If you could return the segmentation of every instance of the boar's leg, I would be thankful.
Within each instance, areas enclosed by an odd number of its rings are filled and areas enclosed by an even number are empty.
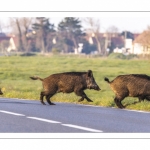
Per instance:
[[[80,102],[84,100],[84,98],[82,97],[77,101]]]
[[[138,97],[139,101],[139,102],[144,101],[145,98],[147,100],[150,101],[150,96],[140,96]]]
[[[45,96],[44,92],[41,92],[40,96],[40,100],[43,105],[46,105],[43,100],[44,95]]]
[[[2,93],[1,88],[0,89],[0,95],[3,95],[3,91]]]
[[[55,94],[49,94],[51,95],[47,95],[46,98],[47,102],[51,105],[56,105],[50,101],[50,98]]]
[[[77,94],[75,95],[82,96],[80,97],[82,98],[77,101],[80,102],[84,100],[84,98],[89,102],[94,102],[92,100],[88,98],[86,94],[85,94],[83,90],[78,90],[74,92]]]
[[[122,105],[121,101],[125,98],[119,98],[116,96],[114,100],[117,106],[122,109],[122,108],[126,108]]]
[[[139,98],[138,96],[139,102],[144,101],[144,99],[147,97],[143,96],[139,96]]]
[[[92,100],[85,95],[86,96],[85,99],[89,102],[94,102]]]
[[[150,96],[146,96],[146,100],[150,101]]]

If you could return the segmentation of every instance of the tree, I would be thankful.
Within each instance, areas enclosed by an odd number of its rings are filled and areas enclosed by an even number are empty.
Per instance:
[[[0,31],[2,34],[3,30],[3,28],[7,25],[4,25],[3,21],[0,20]]]
[[[15,31],[18,35],[18,47],[19,51],[28,51],[28,40],[27,33],[30,28],[31,25],[34,19],[35,18],[20,17],[22,18],[10,18],[10,24],[12,27],[12,29],[15,34]]]
[[[87,17],[89,18],[85,18],[83,21],[89,26],[87,30],[88,33],[89,31],[91,35],[96,39],[98,51],[101,55],[102,53],[101,47],[100,36],[100,21],[98,18],[97,20],[93,18]]]
[[[70,46],[71,48],[72,46],[75,51],[76,49],[78,54],[78,43],[79,43],[81,38],[85,36],[85,34],[82,30],[81,21],[80,22],[79,18],[70,17],[66,17],[65,19],[64,17],[64,21],[63,19],[58,25],[58,30],[60,35],[61,33],[61,36],[63,39],[66,45]]]
[[[150,55],[150,26],[148,26],[148,29],[142,32],[134,41],[134,43],[140,43],[143,47],[144,51],[143,55],[145,53],[149,53]]]
[[[109,48],[109,53],[111,53],[116,46],[113,42],[112,38],[118,37],[119,32],[118,28],[114,26],[111,26],[106,30],[105,35],[105,49]]]
[[[82,41],[83,45],[82,53],[88,54],[92,54],[90,53],[96,51],[97,47],[96,45],[92,44],[91,44],[86,40],[84,40]]]
[[[23,36],[24,46],[26,50],[26,52],[28,52],[32,49],[30,48],[32,43],[29,42],[30,38],[29,40],[30,37],[28,35],[29,30],[31,29],[31,25],[34,19],[35,18],[28,18],[24,17],[20,19],[20,20],[22,27]]]
[[[143,33],[138,36],[134,42],[140,43],[141,45],[145,46],[150,47],[150,30],[145,30]]]
[[[19,19],[20,18],[10,18],[10,23],[11,25],[16,27],[18,32],[18,50],[20,51],[24,51],[25,50],[22,37],[21,25]]]
[[[32,27],[36,32],[37,33],[38,43],[40,45],[38,45],[42,50],[44,52],[48,52],[48,46],[47,48],[48,44],[48,41],[47,41],[49,33],[53,33],[55,32],[54,25],[55,24],[51,24],[49,21],[49,18],[41,17],[37,17],[36,19],[36,23],[33,24]]]

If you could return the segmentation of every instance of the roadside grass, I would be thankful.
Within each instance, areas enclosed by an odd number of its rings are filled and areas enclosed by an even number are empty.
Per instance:
[[[104,77],[108,77],[112,81],[117,75],[123,74],[140,73],[150,75],[150,71],[149,68],[150,64],[150,60],[132,59],[123,59],[95,57],[76,56],[62,55],[55,55],[51,56],[0,56],[0,62],[1,66],[0,69],[0,86],[4,94],[0,97],[15,98],[36,100],[39,100],[40,92],[43,90],[41,81],[34,81],[29,78],[31,76],[36,75],[44,78],[54,73],[64,72],[71,71],[86,71],[90,69],[93,71],[94,76],[97,83],[100,87],[102,91],[85,90],[85,92],[89,98],[94,102],[90,103],[85,100],[79,104],[91,105],[95,105],[109,107],[116,107],[113,99],[115,95],[110,88],[107,82],[104,81]],[[137,98],[128,97],[121,102],[125,105],[127,109],[143,110],[150,111],[150,102],[146,101],[139,103]],[[78,99],[80,98],[73,93],[69,94],[58,93],[51,98],[51,101],[56,102],[63,102],[78,103]]]

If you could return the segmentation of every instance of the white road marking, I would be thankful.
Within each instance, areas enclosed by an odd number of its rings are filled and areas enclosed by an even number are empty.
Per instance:
[[[63,124],[61,125],[66,126],[79,129],[88,131],[93,132],[103,132],[103,131],[90,128],[80,126],[69,124]]]
[[[101,107],[105,108],[102,106],[90,105],[78,104],[76,105],[80,105],[90,107],[96,107],[101,108]]]
[[[150,113],[150,112],[143,111],[139,110],[133,110],[125,109],[125,111],[130,111],[135,112],[146,113]]]
[[[93,107],[106,108],[110,108],[117,109],[119,108],[113,107],[109,107],[99,106],[91,105],[77,104],[78,105],[82,105],[86,107]],[[146,113],[150,113],[150,111],[148,111],[136,110],[124,109],[120,109],[118,110],[129,111],[135,112]]]
[[[50,120],[41,118],[33,117],[28,117],[26,118],[33,119],[45,122],[52,123],[61,123],[61,122]]]
[[[27,118],[36,120],[50,123],[59,123],[64,126],[75,128],[88,131],[93,132],[103,132],[103,131],[90,128],[80,126],[69,124],[63,124],[60,122],[52,120],[45,119],[41,118],[33,117],[25,117]],[[0,111],[2,113],[4,113],[18,116],[25,116],[25,115],[12,112],[1,110]]]
[[[13,115],[20,116],[24,116],[26,115],[15,113],[6,111],[0,110],[0,112]]]

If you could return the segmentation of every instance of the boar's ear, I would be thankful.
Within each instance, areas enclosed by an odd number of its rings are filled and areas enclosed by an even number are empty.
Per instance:
[[[88,77],[92,77],[93,75],[91,69],[90,71],[89,69],[87,73]]]

